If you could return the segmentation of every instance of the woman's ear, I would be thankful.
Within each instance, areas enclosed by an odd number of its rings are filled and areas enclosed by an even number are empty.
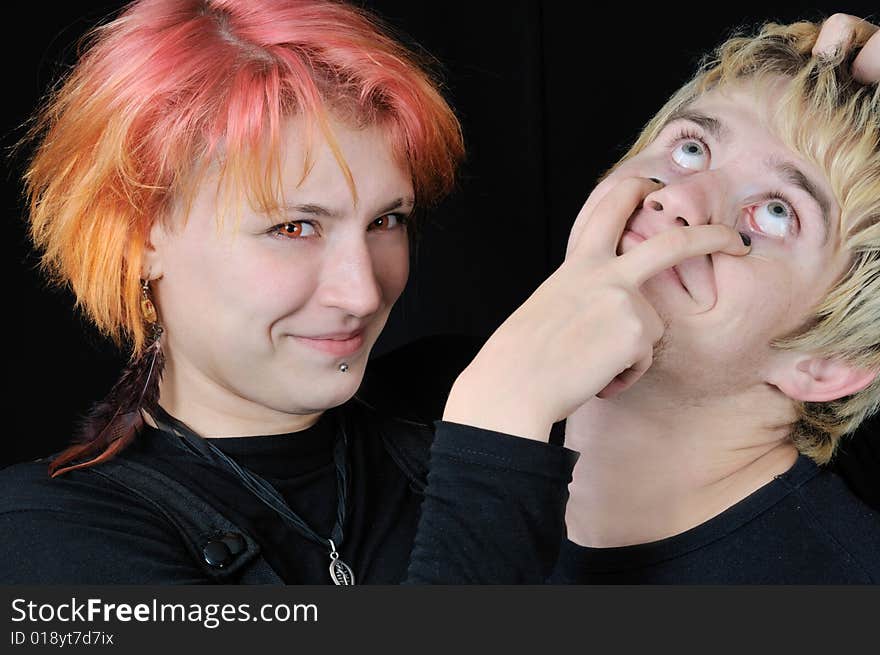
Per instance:
[[[780,389],[784,394],[793,399],[804,402],[825,402],[835,400],[858,392],[869,386],[875,379],[880,371],[861,368],[837,358],[799,355],[791,360],[768,381]]]
[[[162,264],[162,255],[167,237],[167,229],[161,219],[158,219],[153,222],[149,232],[147,241],[144,246],[141,270],[141,278],[144,280],[150,280],[159,278],[163,275]]]

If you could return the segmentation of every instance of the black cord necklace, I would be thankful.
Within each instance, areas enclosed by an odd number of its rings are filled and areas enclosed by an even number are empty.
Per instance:
[[[355,585],[353,570],[340,558],[337,548],[342,545],[348,490],[347,436],[343,423],[343,419],[339,419],[339,432],[334,449],[334,461],[336,469],[338,499],[335,525],[329,538],[321,537],[299,516],[289,506],[281,495],[269,482],[236,462],[212,444],[210,440],[203,438],[183,423],[169,414],[157,404],[150,414],[160,431],[180,438],[174,442],[186,446],[191,452],[219,466],[231,470],[256,497],[283,518],[302,535],[317,544],[328,549],[330,558],[329,571],[332,582],[337,585]]]

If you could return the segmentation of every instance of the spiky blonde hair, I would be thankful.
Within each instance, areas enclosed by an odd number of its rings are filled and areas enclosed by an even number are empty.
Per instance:
[[[769,82],[782,76],[791,79],[775,110],[773,124],[784,144],[824,171],[841,211],[839,245],[851,257],[848,269],[801,327],[770,344],[781,350],[796,350],[842,360],[867,370],[880,370],[880,89],[855,82],[850,69],[857,50],[872,34],[866,23],[855,29],[853,50],[817,57],[811,55],[822,25],[808,21],[785,25],[767,22],[753,35],[737,33],[704,58],[692,80],[679,89],[645,127],[636,141],[609,173],[652,143],[671,116],[714,88],[746,82]],[[798,416],[789,435],[799,451],[820,464],[828,463],[842,437],[853,431],[880,407],[880,375],[866,389],[834,401],[796,403]]]

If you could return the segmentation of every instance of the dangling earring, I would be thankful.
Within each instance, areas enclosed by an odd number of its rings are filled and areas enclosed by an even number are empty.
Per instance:
[[[149,343],[141,358],[150,360],[142,393],[138,405],[143,406],[146,399],[147,406],[143,409],[151,409],[158,401],[158,385],[164,366],[164,358],[161,346],[161,336],[164,330],[158,320],[157,312],[150,296],[149,280],[142,280],[141,312],[144,319],[149,325]]]
[[[150,324],[153,324],[157,322],[157,316],[155,308],[149,294],[149,280],[141,280],[141,287],[142,296],[141,301],[141,309],[142,315],[145,321]]]
[[[164,367],[164,355],[161,345],[162,327],[150,295],[149,280],[141,280],[141,314],[149,329],[148,344],[142,353],[131,361],[106,397],[94,405],[82,422],[76,442],[56,457],[49,466],[49,472],[53,477],[75,469],[96,464],[111,458],[132,442],[145,424],[143,412],[149,413],[158,406],[160,382]]]
[[[145,351],[144,356],[152,351],[155,358],[155,351],[160,348],[159,338],[164,330],[158,321],[158,316],[150,295],[149,280],[141,280],[141,300],[140,304],[142,316],[149,328],[148,345]]]

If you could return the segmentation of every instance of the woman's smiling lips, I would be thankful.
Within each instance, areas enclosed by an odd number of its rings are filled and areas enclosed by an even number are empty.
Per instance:
[[[356,352],[362,348],[364,344],[363,330],[355,332],[328,335],[324,335],[317,337],[308,337],[292,335],[298,342],[325,353],[334,356],[347,356]]]

